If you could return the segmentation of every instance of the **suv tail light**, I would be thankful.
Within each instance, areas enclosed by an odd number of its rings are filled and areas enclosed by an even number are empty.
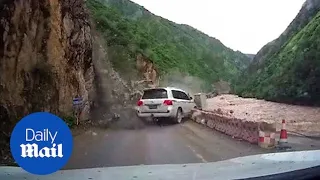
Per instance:
[[[164,105],[169,105],[167,106],[172,105],[173,105],[173,101],[171,100],[164,100]]]
[[[139,100],[137,103],[137,106],[142,106],[143,105],[143,101]]]

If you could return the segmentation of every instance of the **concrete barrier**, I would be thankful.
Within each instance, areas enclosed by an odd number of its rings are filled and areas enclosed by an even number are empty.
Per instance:
[[[248,141],[248,142],[253,143],[257,143],[258,141],[259,136],[258,133],[258,123],[256,122],[247,121],[243,121],[242,124],[242,126],[243,130],[242,128],[241,138]]]
[[[216,130],[232,137],[242,139],[251,143],[257,144],[264,148],[270,148],[274,147],[275,143],[274,139],[274,135],[276,131],[276,124],[274,123],[259,122],[247,121],[240,119],[238,119],[228,115],[226,115],[218,111],[211,112],[194,109],[192,113],[193,113],[192,119],[198,123],[203,124],[212,129]],[[262,142],[262,134],[264,138]]]
[[[275,138],[276,130],[276,123],[272,123],[260,122],[259,125],[259,141],[258,143],[260,147],[268,149],[271,149],[276,147],[276,142]]]
[[[271,132],[267,132],[259,131],[259,140],[258,145],[263,148],[268,149],[270,149],[275,148],[276,144],[275,137],[275,133]]]

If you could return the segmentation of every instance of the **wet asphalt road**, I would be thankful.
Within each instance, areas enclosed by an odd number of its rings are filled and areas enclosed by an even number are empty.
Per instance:
[[[241,156],[270,152],[268,150],[260,149],[257,145],[253,145],[246,142],[240,141],[190,121],[176,125],[169,124],[162,126],[154,125],[150,125],[143,129],[137,130],[91,130],[74,138],[74,148],[72,156],[68,163],[64,169],[76,169],[83,168],[104,167],[119,166],[161,164],[174,164],[197,163],[219,161]]]

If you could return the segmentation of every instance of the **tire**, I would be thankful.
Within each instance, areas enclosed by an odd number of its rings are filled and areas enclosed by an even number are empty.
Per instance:
[[[176,115],[176,117],[174,119],[175,123],[180,124],[181,123],[183,118],[182,109],[180,108],[178,108]]]

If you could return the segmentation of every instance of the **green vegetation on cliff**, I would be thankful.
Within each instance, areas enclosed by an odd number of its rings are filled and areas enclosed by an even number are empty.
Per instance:
[[[251,69],[250,75],[246,74],[247,78],[245,84],[242,79],[237,82],[242,85],[236,87],[237,93],[243,96],[246,96],[262,98],[269,100],[282,102],[306,104],[320,105],[320,24],[320,12],[318,12],[309,23],[308,23],[300,30],[289,39],[285,43],[278,52],[275,53],[264,61],[262,66],[258,66],[258,68],[253,70]]]
[[[139,5],[127,0],[87,0],[87,6],[91,12],[97,28],[101,32],[105,39],[109,52],[114,52],[109,55],[114,67],[120,71],[129,71],[134,67],[136,55],[140,53],[152,60],[161,74],[169,73],[173,71],[177,71],[201,78],[209,85],[221,79],[228,81],[239,75],[241,71],[249,64],[249,58],[240,52],[236,52],[226,47],[218,40],[208,36],[189,26],[177,24],[153,14]]]

